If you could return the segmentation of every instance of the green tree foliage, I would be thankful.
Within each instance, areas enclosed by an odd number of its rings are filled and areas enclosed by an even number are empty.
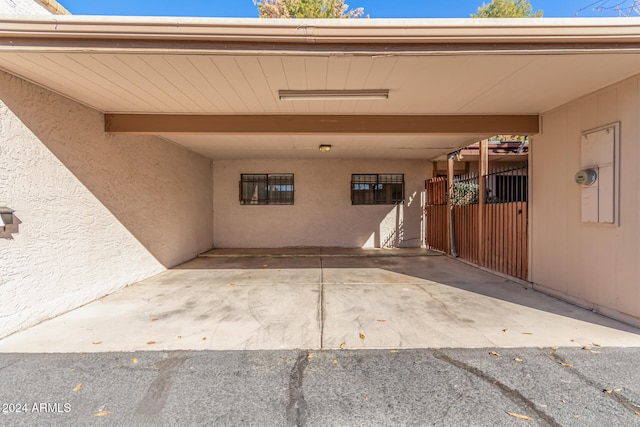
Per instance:
[[[479,185],[474,183],[458,182],[454,182],[453,191],[452,204],[459,205],[479,204]]]
[[[474,18],[517,18],[542,17],[544,11],[540,10],[534,13],[533,8],[529,0],[492,0],[491,3],[486,4],[484,3],[478,8],[476,13],[470,16]]]
[[[348,5],[342,0],[254,0],[254,4],[258,7],[260,18],[358,18],[363,16],[364,12],[363,8],[358,8],[350,10]]]

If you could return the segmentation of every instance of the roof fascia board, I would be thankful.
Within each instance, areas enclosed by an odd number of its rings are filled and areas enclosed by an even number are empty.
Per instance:
[[[441,134],[473,135],[478,134],[537,134],[539,130],[539,115],[533,115],[182,115],[160,114],[105,114],[105,131],[110,133],[137,134],[290,134],[298,135],[311,134],[329,135],[334,134],[402,134],[406,135]]]
[[[40,40],[114,40],[199,41],[273,43],[385,44],[394,43],[408,44],[441,43],[467,44],[482,43],[640,43],[640,18],[588,18],[476,19],[379,19],[345,20],[274,20],[270,19],[133,17],[60,15],[38,17],[0,16],[0,38],[7,39],[36,38]]]
[[[632,43],[503,43],[433,43],[411,44],[391,43],[383,45],[376,43],[347,44],[343,43],[273,43],[222,41],[139,40],[121,39],[84,39],[22,38],[3,38],[0,34],[0,52],[27,53],[90,53],[118,54],[209,55],[229,55],[294,56],[298,55],[313,56],[338,56],[342,55],[355,56],[410,56],[495,55],[591,54],[624,53],[636,54],[640,53],[640,40]]]

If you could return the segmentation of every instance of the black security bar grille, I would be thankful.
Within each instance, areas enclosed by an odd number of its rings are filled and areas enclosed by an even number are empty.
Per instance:
[[[240,203],[244,205],[294,205],[294,179],[293,174],[241,174],[240,189]]]
[[[511,165],[494,169],[489,171],[486,177],[487,199],[487,203],[528,202],[528,167],[526,163],[516,165]]]
[[[404,199],[404,174],[352,174],[352,205],[373,204],[393,204],[402,203]]]

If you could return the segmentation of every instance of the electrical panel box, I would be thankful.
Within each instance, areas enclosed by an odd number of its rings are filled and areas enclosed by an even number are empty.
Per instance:
[[[575,180],[581,187],[581,195],[582,221],[589,223],[599,223],[616,224],[618,194],[619,146],[619,123],[595,130],[584,132],[581,137],[581,169],[575,174]]]

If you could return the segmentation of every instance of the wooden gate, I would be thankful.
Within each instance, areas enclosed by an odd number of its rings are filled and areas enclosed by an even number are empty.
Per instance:
[[[448,213],[447,204],[447,179],[443,177],[439,177],[427,181],[426,186],[425,226],[426,240],[426,244],[428,248],[447,253],[449,253],[449,237],[447,227],[447,217]]]
[[[425,210],[426,236],[427,247],[447,253],[454,253],[461,258],[478,265],[503,273],[526,280],[528,276],[527,177],[527,164],[490,170],[485,177],[486,201],[484,205],[480,205],[479,188],[479,175],[475,173],[459,176],[454,179],[451,204],[447,204],[448,187],[446,178],[437,178],[427,181],[427,205]],[[450,245],[449,226],[453,232],[453,249]],[[480,209],[483,210],[482,223],[480,219]],[[451,210],[450,224],[448,216]]]

